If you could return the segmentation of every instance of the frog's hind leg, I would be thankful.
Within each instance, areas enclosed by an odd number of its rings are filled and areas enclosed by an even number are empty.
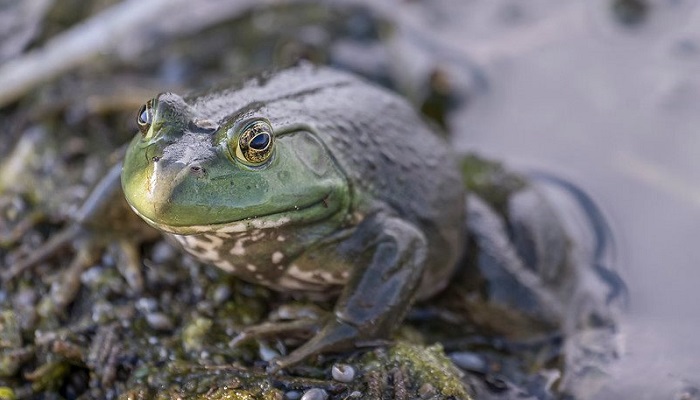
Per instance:
[[[572,183],[557,176],[536,172],[528,175],[554,209],[564,230],[576,241],[572,255],[577,266],[578,283],[569,295],[570,301],[564,328],[565,338],[562,351],[564,369],[559,389],[573,397],[579,397],[579,392],[591,396],[591,388],[598,385],[600,377],[605,376],[621,352],[623,343],[620,339],[616,308],[625,306],[627,301],[627,288],[616,268],[616,264],[612,231],[602,211],[589,195]]]
[[[322,329],[308,341],[286,356],[274,361],[271,370],[287,368],[313,355],[326,352],[345,351],[356,349],[389,337],[401,322],[412,304],[426,264],[427,250],[427,241],[423,233],[411,223],[388,213],[378,212],[364,219],[350,237],[338,246],[337,251],[341,258],[359,260],[362,267],[355,270],[338,298],[332,317],[327,319]]]
[[[531,172],[527,174],[543,190],[544,194],[559,211],[562,216],[563,223],[568,225],[570,230],[576,229],[572,225],[578,225],[578,230],[588,230],[590,252],[588,261],[598,276],[608,286],[608,292],[605,301],[609,304],[619,299],[624,303],[627,299],[627,286],[618,272],[612,267],[616,260],[614,235],[610,226],[601,209],[589,195],[576,185],[560,177],[541,172]]]

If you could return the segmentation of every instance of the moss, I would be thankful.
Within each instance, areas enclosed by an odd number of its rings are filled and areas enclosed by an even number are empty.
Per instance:
[[[19,368],[20,364],[15,353],[22,345],[22,339],[19,324],[14,312],[9,310],[0,311],[0,377],[6,377],[13,376]]]
[[[29,375],[27,378],[33,381],[32,385],[32,389],[36,392],[55,390],[62,386],[64,378],[70,371],[70,365],[64,361],[54,361],[43,365]]]
[[[7,387],[0,387],[0,400],[14,400],[17,398],[16,397],[12,388]]]
[[[368,381],[365,393],[369,398],[384,397],[390,397],[414,399],[424,398],[439,399],[471,399],[462,381],[462,374],[445,355],[441,345],[424,346],[403,342],[399,342],[385,350],[379,350],[368,354],[363,357],[363,372]]]
[[[426,383],[431,385],[439,391],[442,395],[455,397],[461,399],[465,399],[469,398],[461,380],[461,373],[445,355],[442,346],[438,344],[426,347],[400,343],[389,350],[390,362],[400,365],[409,365],[409,374],[415,374],[415,380],[422,383],[420,387],[424,387]]]
[[[266,390],[256,393],[252,391],[226,388],[220,388],[193,398],[197,400],[280,400],[284,397],[281,391],[274,389]]]
[[[197,318],[187,325],[184,329],[182,337],[184,351],[191,351],[200,350],[203,346],[203,341],[207,336],[208,331],[212,328],[213,323],[210,319],[204,318]]]

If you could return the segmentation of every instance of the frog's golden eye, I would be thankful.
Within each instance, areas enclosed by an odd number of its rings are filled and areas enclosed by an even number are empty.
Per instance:
[[[268,122],[262,120],[258,120],[246,125],[239,137],[236,147],[235,152],[236,157],[247,164],[259,165],[267,161],[271,157],[274,142],[272,128]]]
[[[137,116],[137,124],[141,133],[144,135],[146,135],[150,128],[153,120],[153,100],[148,100],[140,109]]]

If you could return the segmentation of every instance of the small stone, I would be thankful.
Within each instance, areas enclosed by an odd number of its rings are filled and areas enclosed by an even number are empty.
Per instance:
[[[175,249],[165,241],[161,241],[156,243],[151,253],[152,261],[157,264],[162,264],[168,262],[172,260],[176,257],[177,253]]]
[[[110,318],[114,318],[115,313],[114,306],[110,304],[105,301],[99,301],[94,304],[91,311],[91,318],[93,322],[98,323],[106,324],[110,319]]]
[[[355,370],[352,366],[345,364],[334,364],[331,371],[333,379],[340,382],[347,383],[354,381],[355,376]]]
[[[432,384],[428,383],[425,383],[420,387],[418,391],[420,398],[425,399],[433,397],[437,394],[435,389]]]
[[[301,392],[293,390],[289,391],[288,391],[284,394],[284,398],[287,400],[298,400],[301,398],[302,394]]]
[[[497,393],[505,392],[509,387],[506,379],[498,374],[487,374],[484,379],[485,382],[491,390]]]
[[[318,388],[314,388],[305,392],[303,396],[302,395],[301,400],[326,400],[328,399],[328,395],[326,391],[322,389]]]
[[[232,291],[229,285],[225,284],[219,284],[215,289],[212,297],[215,304],[220,305],[224,303],[225,301],[229,300],[232,294]]]
[[[155,311],[158,307],[158,301],[153,298],[142,297],[137,300],[135,304],[136,309],[141,312],[145,314]]]
[[[454,364],[463,369],[468,371],[480,373],[484,373],[488,372],[488,364],[484,357],[476,353],[467,351],[461,352],[456,352],[449,354],[449,358],[452,360]]]
[[[156,330],[161,331],[169,331],[173,329],[174,325],[171,319],[166,315],[162,313],[158,312],[150,313],[145,315],[146,321],[150,327]]]
[[[259,347],[259,352],[260,358],[264,361],[270,362],[271,361],[276,358],[280,357],[280,353],[266,343],[264,342],[260,342]]]

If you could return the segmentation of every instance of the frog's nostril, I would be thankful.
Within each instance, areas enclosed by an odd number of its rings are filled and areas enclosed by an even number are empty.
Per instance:
[[[191,173],[199,177],[201,177],[205,176],[206,172],[206,170],[202,167],[199,165],[191,165],[190,168]]]

